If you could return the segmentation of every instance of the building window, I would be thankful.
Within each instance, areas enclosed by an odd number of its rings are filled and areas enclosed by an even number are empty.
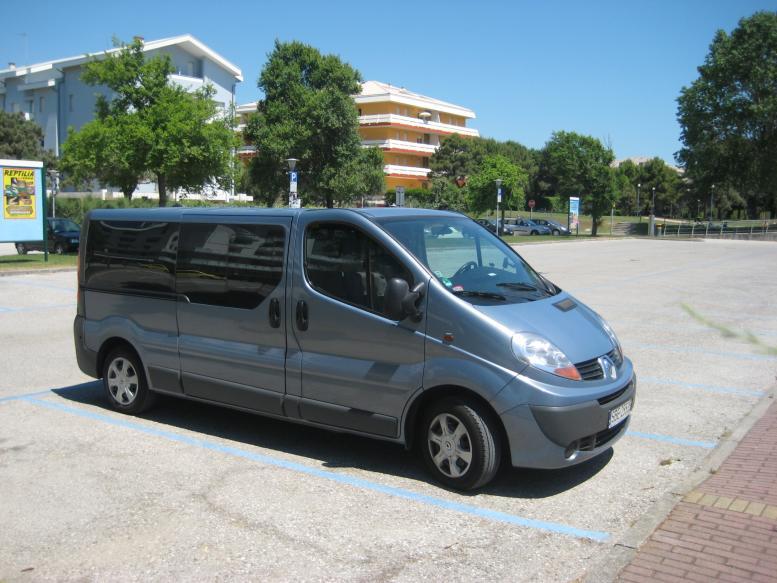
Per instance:
[[[34,100],[30,99],[31,100],[27,100],[26,105],[27,112],[30,114],[34,114]]]
[[[40,96],[39,99],[39,112],[42,113],[44,112],[45,106],[45,98],[44,96]]]
[[[14,113],[18,113],[20,112],[20,108],[19,103],[15,102],[13,102],[11,108],[12,106],[12,112]]]
[[[361,116],[362,116],[362,109],[360,108],[358,108],[358,115]]]
[[[74,98],[73,94],[69,94],[68,97],[68,111],[73,113],[74,109]]]

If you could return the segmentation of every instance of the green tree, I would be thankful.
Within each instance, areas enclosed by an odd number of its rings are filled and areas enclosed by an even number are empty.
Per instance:
[[[323,55],[315,48],[296,41],[287,43],[277,41],[257,83],[265,96],[249,122],[246,135],[256,146],[257,154],[251,163],[251,177],[256,189],[264,193],[263,201],[275,200],[284,193],[288,184],[285,159],[298,158],[300,192],[304,201],[329,207],[350,202],[355,196],[376,192],[378,170],[382,173],[383,161],[375,152],[362,153],[359,134],[357,111],[352,96],[360,91],[360,73],[335,55]]]
[[[559,131],[553,134],[543,149],[541,174],[548,185],[551,192],[565,197],[580,196],[584,211],[592,215],[592,236],[596,236],[598,225],[602,216],[609,213],[612,206],[617,199],[617,186],[610,165],[614,158],[613,152],[597,139],[572,132]]]
[[[528,175],[522,168],[501,155],[491,155],[485,157],[478,171],[469,178],[467,186],[469,195],[468,200],[470,210],[481,213],[495,207],[497,194],[496,179],[502,179],[503,202],[502,209],[504,217],[504,208],[509,205],[513,208],[523,208],[525,201],[525,189],[528,183]]]
[[[759,12],[740,20],[737,27],[729,34],[721,30],[716,33],[704,62],[698,69],[699,77],[688,88],[684,86],[678,99],[678,118],[683,146],[676,156],[700,192],[710,193],[713,184],[717,184],[716,195],[729,189],[720,186],[727,184],[743,195],[751,217],[761,210],[770,210],[774,217],[777,213],[777,97],[777,12]]]
[[[56,167],[56,158],[51,151],[43,149],[43,133],[41,129],[35,122],[26,120],[22,113],[8,113],[0,110],[0,158],[23,160],[41,160],[49,167]]]
[[[445,178],[452,181],[470,176],[478,170],[486,153],[483,141],[477,138],[469,138],[463,137],[458,134],[452,134],[444,139],[431,157],[429,163],[433,176]]]
[[[141,40],[129,45],[123,45],[117,53],[106,55],[85,65],[82,79],[90,85],[108,87],[110,96],[98,95],[95,119],[84,125],[79,132],[71,132],[63,148],[63,170],[80,179],[85,179],[89,173],[103,183],[120,186],[126,198],[130,197],[141,177],[151,174],[157,181],[160,206],[166,206],[168,189],[196,190],[206,185],[230,186],[233,163],[232,150],[237,144],[228,114],[223,115],[212,100],[214,91],[209,85],[191,94],[168,80],[174,69],[167,55],[146,59]]]

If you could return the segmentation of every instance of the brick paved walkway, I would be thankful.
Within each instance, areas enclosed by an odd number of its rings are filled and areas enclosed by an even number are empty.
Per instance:
[[[640,548],[631,563],[620,573],[618,581],[641,583],[660,581],[751,581],[777,583],[777,401],[752,428],[722,465],[718,471],[678,503],[666,519]]]

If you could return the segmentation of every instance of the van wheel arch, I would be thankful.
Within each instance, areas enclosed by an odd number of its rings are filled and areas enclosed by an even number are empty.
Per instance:
[[[117,337],[113,337],[104,341],[98,352],[97,361],[97,372],[101,375],[97,378],[102,378],[102,374],[107,356],[117,348],[122,347],[132,351],[138,359],[141,364],[145,367],[145,365],[138,352],[132,344],[124,338]]]
[[[404,438],[406,449],[412,449],[418,442],[418,436],[422,429],[420,426],[423,420],[423,414],[426,408],[441,399],[452,397],[457,397],[473,401],[481,406],[483,411],[487,412],[498,431],[501,439],[503,459],[510,460],[510,444],[502,420],[490,404],[476,392],[461,386],[451,385],[444,385],[431,388],[424,391],[413,401],[404,423]]]

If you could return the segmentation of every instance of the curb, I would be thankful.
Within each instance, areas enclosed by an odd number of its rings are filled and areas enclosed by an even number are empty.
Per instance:
[[[77,271],[77,267],[54,267],[50,268],[31,269],[23,270],[25,269],[15,270],[0,270],[0,277],[6,277],[20,275],[42,274]]]
[[[740,422],[729,436],[722,438],[717,447],[702,461],[700,466],[674,488],[659,498],[621,537],[602,558],[591,566],[579,580],[582,583],[590,583],[613,582],[634,557],[638,549],[663,522],[679,501],[703,482],[722,465],[757,421],[763,416],[774,400],[777,386],[772,386]]]

